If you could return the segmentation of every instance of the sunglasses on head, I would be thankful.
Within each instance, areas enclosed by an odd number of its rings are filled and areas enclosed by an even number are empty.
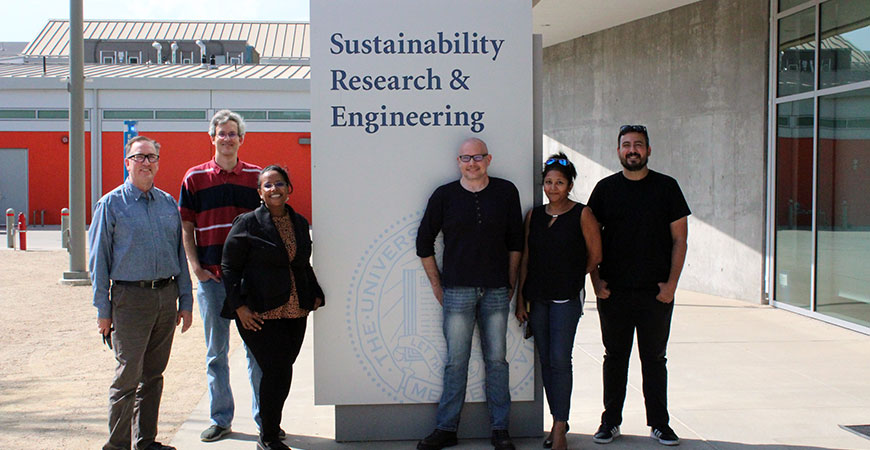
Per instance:
[[[627,132],[634,132],[645,133],[647,132],[647,128],[643,125],[624,125],[620,127],[620,133]]]
[[[563,166],[568,166],[569,162],[567,159],[559,158],[550,158],[545,162],[545,166],[549,166],[555,164],[559,164]]]

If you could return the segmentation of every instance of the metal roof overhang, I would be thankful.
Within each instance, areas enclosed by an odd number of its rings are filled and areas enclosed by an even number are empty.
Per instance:
[[[310,79],[259,79],[249,80],[227,79],[165,79],[123,78],[85,78],[85,90],[96,89],[142,90],[223,90],[246,91],[285,91],[306,92],[310,91]],[[35,89],[49,89],[67,90],[67,77],[36,77],[8,78],[0,77],[0,90],[7,89],[18,89],[22,90]]]
[[[695,2],[700,0],[533,0],[533,32],[543,36],[543,46],[546,47],[623,24]]]

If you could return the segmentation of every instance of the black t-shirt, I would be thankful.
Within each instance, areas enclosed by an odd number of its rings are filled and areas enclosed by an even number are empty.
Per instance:
[[[621,171],[600,180],[590,196],[589,205],[602,227],[603,260],[599,267],[601,278],[607,282],[609,287],[638,289],[657,287],[657,283],[667,281],[670,272],[672,244],[670,229],[671,223],[691,213],[677,181],[669,176],[650,170],[647,176],[637,181],[628,180]]]
[[[476,193],[467,190],[457,181],[438,187],[430,198],[419,228],[416,242],[417,254],[422,258],[434,255],[434,242],[439,232],[443,231],[444,241],[442,284],[447,287],[462,286],[494,288],[509,286],[509,251],[521,252],[523,245],[523,230],[521,209],[518,192],[515,186],[507,180],[490,177],[488,186]]]
[[[586,272],[587,254],[586,245],[581,226],[581,215],[585,205],[578,203],[572,209],[561,215],[550,225],[552,218],[545,210],[546,204],[533,209],[529,224],[527,273],[522,293],[527,299],[539,301],[576,299],[583,286]]]

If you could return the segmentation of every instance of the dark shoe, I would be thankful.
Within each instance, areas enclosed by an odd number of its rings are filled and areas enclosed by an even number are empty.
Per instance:
[[[515,447],[511,440],[511,439],[507,430],[493,430],[491,440],[491,444],[494,446],[495,450],[515,450]]]
[[[201,441],[206,442],[211,442],[219,440],[228,434],[230,434],[232,431],[230,427],[225,428],[217,425],[212,425],[202,432],[200,436]]]
[[[257,442],[257,450],[293,450],[285,444],[279,439],[268,443],[265,443],[260,437]]]
[[[552,448],[553,442],[552,430],[551,432],[544,441],[543,444],[543,448]],[[566,433],[570,430],[570,426],[567,422],[566,425]]]
[[[650,437],[657,440],[660,444],[668,446],[674,446],[679,445],[679,437],[675,433],[668,425],[663,425],[665,426],[653,427],[651,429],[651,433]]]
[[[167,446],[155,441],[151,443],[147,448],[146,446],[146,450],[176,450],[176,448],[171,446]]]
[[[611,442],[612,440],[620,435],[619,426],[613,426],[603,423],[602,423],[597,431],[593,437],[593,442],[600,444],[606,444]]]
[[[432,433],[418,443],[417,448],[419,450],[439,450],[443,448],[457,445],[457,441],[456,432],[452,432],[438,429],[435,429]]]

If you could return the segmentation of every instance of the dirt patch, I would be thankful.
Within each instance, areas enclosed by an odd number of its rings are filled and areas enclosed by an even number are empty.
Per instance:
[[[103,345],[96,328],[96,310],[92,305],[91,287],[69,287],[58,284],[63,271],[68,270],[69,256],[65,251],[16,252],[2,249],[0,256],[0,397],[0,449],[34,448],[76,449],[101,447],[108,435],[108,390],[116,365],[113,353]],[[197,305],[195,306],[193,327],[183,334],[176,332],[169,364],[165,376],[157,441],[168,443],[199,401],[206,391],[204,335]],[[234,334],[231,351],[239,345],[240,339]]]

